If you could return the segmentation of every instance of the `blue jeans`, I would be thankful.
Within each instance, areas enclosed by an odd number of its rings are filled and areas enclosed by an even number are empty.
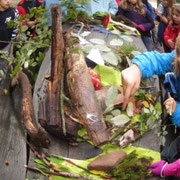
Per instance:
[[[152,51],[152,38],[148,36],[141,36],[142,40],[145,45],[145,46],[148,51]]]

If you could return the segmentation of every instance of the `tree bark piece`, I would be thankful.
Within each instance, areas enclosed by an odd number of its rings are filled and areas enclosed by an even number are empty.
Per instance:
[[[61,99],[62,98],[61,93],[63,77],[63,69],[64,47],[64,42],[62,30],[61,18],[61,14],[60,7],[58,6],[52,6],[51,10],[52,16],[52,41],[51,62],[51,74],[48,89],[47,97],[45,101],[40,103],[39,108],[39,121],[42,126],[48,131],[53,134],[60,137],[63,137],[67,135],[77,136],[77,131],[78,127],[76,123],[68,118],[62,118],[63,113],[62,115],[61,109],[62,111],[63,105]]]
[[[109,134],[108,134],[106,125],[103,119],[102,111],[96,99],[95,91],[90,77],[83,53],[82,54],[81,48],[78,42],[78,38],[73,35],[72,32],[67,32],[65,35],[65,40],[66,46],[65,50],[66,56],[67,80],[67,81],[69,92],[77,110],[79,119],[82,122],[86,129],[94,145],[97,146],[108,141],[109,137]]]
[[[28,77],[22,72],[18,72],[14,78],[13,79],[11,85],[14,86],[17,84],[20,84],[22,91],[22,102],[21,107],[22,112],[21,112],[23,120],[23,123],[27,131],[27,132],[30,136],[32,141],[36,146],[41,147],[47,148],[50,143],[49,137],[48,136],[46,132],[38,123],[35,118],[34,112],[33,110],[32,97],[31,86]]]
[[[126,152],[122,150],[118,150],[114,151],[110,153],[103,155],[95,159],[95,160],[88,164],[88,169],[91,170],[109,170],[113,169],[126,158]]]

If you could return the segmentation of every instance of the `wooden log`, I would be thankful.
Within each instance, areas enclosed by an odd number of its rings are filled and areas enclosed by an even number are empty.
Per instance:
[[[72,32],[69,32],[65,33],[65,48],[67,75],[66,74],[69,92],[77,110],[79,119],[83,124],[85,127],[94,145],[97,146],[109,140],[109,134],[108,134],[106,125],[103,119],[102,111],[96,99],[95,91],[90,77],[83,53],[82,54],[81,48],[78,42],[78,38],[74,36]]]
[[[35,145],[35,146],[47,148],[49,146],[50,142],[49,138],[46,132],[38,123],[35,118],[34,112],[33,109],[32,99],[31,86],[28,77],[22,72],[18,72],[14,78],[13,79],[11,83],[12,86],[14,86],[19,83],[22,90],[22,96],[21,111],[23,122],[28,134],[30,135],[32,141]]]
[[[62,30],[61,18],[61,14],[60,7],[58,6],[52,6],[51,10],[52,16],[52,40],[51,61],[51,73],[50,80],[48,86],[48,91],[47,96],[45,101],[40,103],[39,106],[39,121],[40,123],[46,130],[55,135],[61,137],[68,135],[68,138],[72,136],[77,136],[77,132],[78,128],[77,123],[76,123],[64,115],[63,114],[63,109],[64,104],[62,100],[63,100],[61,96],[62,95],[63,83],[64,80],[63,75],[63,69],[64,47],[64,42]]]

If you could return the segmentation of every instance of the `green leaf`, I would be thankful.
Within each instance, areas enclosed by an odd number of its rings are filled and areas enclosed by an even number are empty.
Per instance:
[[[117,87],[113,86],[112,86],[108,89],[105,101],[105,103],[107,107],[113,104],[114,104],[114,102],[116,99],[118,95],[118,92]]]
[[[28,26],[26,25],[22,25],[21,27],[21,31],[24,32],[26,32],[28,30]]]
[[[162,114],[162,110],[161,105],[160,103],[156,103],[156,105],[154,107],[158,115],[161,115]]]
[[[113,117],[112,115],[106,115],[105,120],[106,121],[110,122]]]
[[[120,39],[116,39],[118,38],[111,40],[110,43],[111,46],[118,46],[118,47],[123,45],[123,41]]]
[[[118,65],[118,59],[114,53],[112,52],[106,52],[108,53],[104,52],[103,55],[102,54],[104,60],[110,64],[115,65],[115,66]]]
[[[117,109],[115,110],[114,110],[110,113],[114,116],[117,116],[121,114],[121,111]]]
[[[131,117],[133,116],[133,110],[134,112],[133,103],[131,102],[129,102],[126,110],[128,116]]]
[[[118,127],[122,126],[128,122],[129,120],[130,122],[130,118],[126,115],[124,114],[120,114],[122,115],[119,115],[111,119],[111,123],[115,126]]]

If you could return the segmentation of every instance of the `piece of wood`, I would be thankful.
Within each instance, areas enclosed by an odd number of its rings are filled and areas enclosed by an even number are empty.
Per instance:
[[[79,119],[83,124],[85,127],[87,131],[89,136],[93,142],[94,145],[97,146],[109,140],[109,134],[108,134],[106,125],[103,118],[102,111],[97,101],[94,88],[90,77],[83,53],[81,52],[81,48],[79,45],[77,37],[73,36],[72,32],[67,32],[65,35],[66,48],[65,49],[66,59],[65,57],[67,72],[67,76],[66,74],[69,92],[77,110]]]
[[[22,72],[18,72],[14,78],[13,79],[11,83],[12,86],[14,86],[19,83],[22,90],[22,96],[21,113],[23,121],[23,125],[24,125],[27,131],[27,132],[30,136],[32,141],[35,145],[39,147],[43,147],[47,148],[50,143],[50,141],[46,132],[38,123],[35,118],[34,111],[33,112],[32,97],[31,86],[28,77]]]
[[[63,87],[63,83],[64,79],[62,75],[63,69],[64,48],[64,44],[62,28],[61,21],[61,12],[59,6],[54,6],[51,8],[52,14],[52,39],[51,60],[51,65],[50,80],[48,84],[47,93],[44,97],[43,101],[39,102],[39,109],[38,118],[41,125],[49,132],[59,137],[65,137],[69,138],[78,136],[77,135],[78,126],[77,123],[76,123],[66,116],[63,116],[63,110],[64,104],[61,96],[63,92],[61,92]]]
[[[14,180],[22,180],[26,179],[26,168],[25,170],[24,166],[26,163],[27,156],[26,147],[26,143],[25,141],[26,135],[21,129],[21,125],[20,120],[21,120],[14,110],[14,106],[13,104],[12,97],[14,97],[15,101],[19,101],[20,96],[19,91],[15,91],[15,92],[11,97],[9,93],[5,94],[3,90],[1,88],[0,95],[0,135],[1,133],[0,148],[0,179],[7,180],[13,179]],[[8,87],[3,86],[3,89]]]

